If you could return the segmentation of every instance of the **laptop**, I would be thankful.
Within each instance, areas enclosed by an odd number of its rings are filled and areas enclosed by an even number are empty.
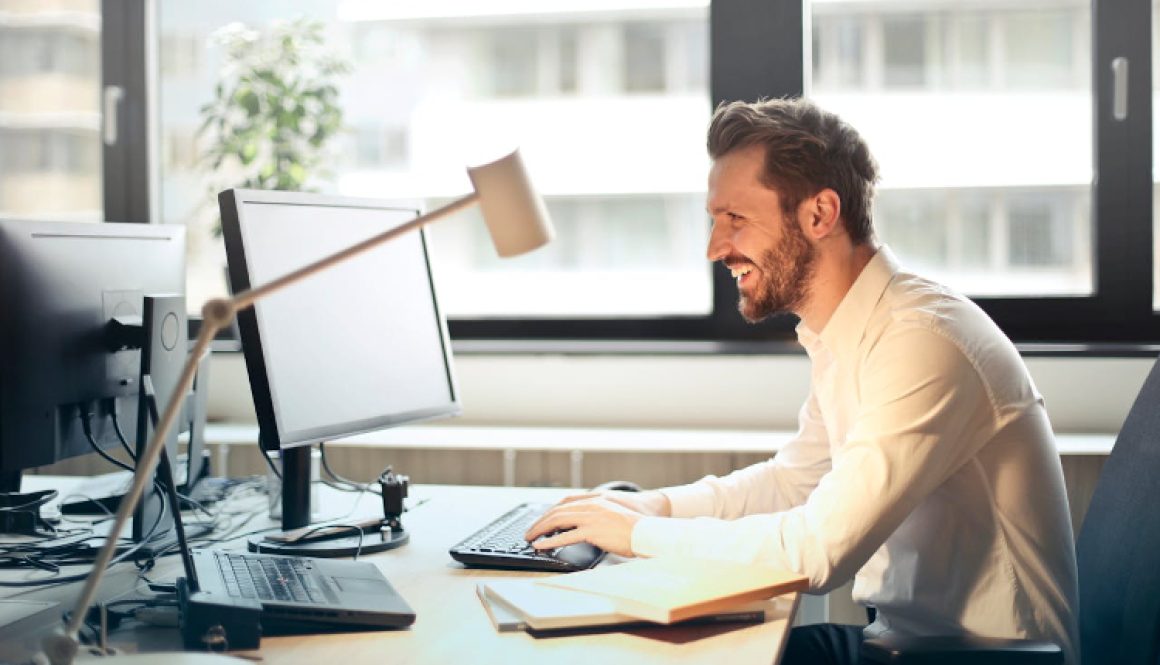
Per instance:
[[[372,630],[407,627],[415,621],[415,613],[374,563],[198,549],[191,552],[193,576],[188,577],[188,583],[197,590],[215,595],[255,599],[262,604],[260,619],[263,634],[307,633],[367,629]]]
[[[199,591],[222,597],[257,600],[261,605],[260,622],[263,635],[399,628],[409,626],[415,621],[415,612],[374,564],[367,562],[323,559],[208,549],[191,550],[185,537],[183,522],[179,511],[175,518],[179,549],[186,577],[185,582],[190,593]],[[162,468],[162,481],[175,504],[172,486],[166,482],[167,470]],[[168,467],[168,461],[163,452],[161,466]]]

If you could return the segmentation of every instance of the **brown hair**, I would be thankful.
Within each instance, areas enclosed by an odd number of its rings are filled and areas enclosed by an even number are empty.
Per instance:
[[[784,214],[792,215],[802,201],[825,188],[834,189],[841,201],[841,215],[849,235],[855,244],[867,243],[873,236],[871,207],[878,175],[878,167],[866,144],[855,129],[835,115],[804,99],[772,99],[750,103],[738,101],[719,104],[714,114],[708,132],[708,153],[713,160],[735,150],[756,145],[765,147],[765,167],[761,182],[780,194]]]

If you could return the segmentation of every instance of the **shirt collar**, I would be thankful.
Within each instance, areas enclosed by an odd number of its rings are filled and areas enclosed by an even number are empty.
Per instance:
[[[882,245],[861,272],[845,295],[821,332],[817,333],[808,328],[804,322],[799,322],[796,331],[800,342],[811,355],[821,346],[834,355],[842,355],[861,341],[871,315],[892,279],[901,269],[898,260],[887,246]]]

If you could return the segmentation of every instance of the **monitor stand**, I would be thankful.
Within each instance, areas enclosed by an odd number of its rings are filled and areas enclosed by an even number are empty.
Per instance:
[[[8,472],[0,472],[0,492],[5,492],[16,493],[20,491],[22,479],[22,470],[15,470]]]
[[[144,299],[142,324],[138,419],[136,431],[137,459],[141,458],[155,429],[157,405],[167,405],[173,398],[188,351],[184,296],[145,295]],[[145,488],[133,514],[132,533],[134,542],[145,542],[154,523],[163,535],[159,538],[149,538],[148,550],[163,551],[175,544],[174,515],[180,510],[180,505],[169,505],[158,483],[151,483]],[[170,460],[176,458],[178,428],[172,427],[166,435],[165,447]]]
[[[300,446],[281,450],[283,480],[282,487],[283,516],[281,533],[251,536],[248,543],[249,550],[254,552],[327,558],[348,557],[385,551],[404,545],[409,541],[409,533],[404,530],[398,519],[354,519],[310,526],[310,482],[310,446]]]

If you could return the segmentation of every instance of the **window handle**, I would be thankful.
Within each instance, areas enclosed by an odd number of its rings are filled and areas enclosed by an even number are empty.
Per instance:
[[[103,141],[106,146],[115,146],[118,141],[118,119],[120,103],[124,95],[124,88],[116,85],[110,85],[104,87],[103,94]]]
[[[1113,76],[1113,87],[1112,104],[1113,118],[1117,121],[1125,121],[1128,116],[1128,70],[1129,62],[1127,58],[1121,56],[1113,59],[1111,65]]]

